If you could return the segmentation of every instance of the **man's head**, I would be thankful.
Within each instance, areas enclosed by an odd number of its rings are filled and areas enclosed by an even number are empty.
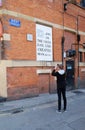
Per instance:
[[[63,65],[61,64],[57,64],[57,66],[59,69],[63,69]]]

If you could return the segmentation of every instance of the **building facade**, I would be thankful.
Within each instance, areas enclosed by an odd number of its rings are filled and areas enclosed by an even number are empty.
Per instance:
[[[0,73],[0,96],[9,99],[7,100],[18,99],[28,97],[37,96],[42,93],[52,93],[56,91],[56,79],[51,76],[51,71],[53,67],[58,63],[62,63],[67,73],[67,82],[68,89],[73,89],[79,87],[85,87],[85,50],[84,46],[85,40],[85,8],[80,6],[81,1],[77,0],[76,3],[72,0],[71,2],[63,0],[23,0],[19,0],[15,2],[15,0],[0,0]],[[66,53],[67,51],[72,49],[76,51],[76,55],[69,57]]]

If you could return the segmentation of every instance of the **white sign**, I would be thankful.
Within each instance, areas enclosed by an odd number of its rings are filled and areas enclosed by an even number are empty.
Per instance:
[[[29,41],[33,41],[33,35],[31,34],[27,34],[27,40]]]
[[[63,57],[66,58],[66,52],[64,52]]]
[[[11,38],[10,34],[4,33],[3,36],[4,40],[10,41],[11,39]]]
[[[53,60],[52,49],[52,28],[50,27],[45,26],[37,24],[36,25],[36,51],[37,61],[52,61]]]

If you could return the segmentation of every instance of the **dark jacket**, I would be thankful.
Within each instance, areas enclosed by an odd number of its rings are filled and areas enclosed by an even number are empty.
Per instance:
[[[52,72],[52,76],[56,76],[57,80],[57,88],[65,88],[66,86],[65,73],[65,71],[64,70],[60,70],[57,72],[56,73],[55,68]]]

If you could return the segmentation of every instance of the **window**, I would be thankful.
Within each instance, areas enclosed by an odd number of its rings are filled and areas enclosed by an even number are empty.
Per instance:
[[[85,7],[85,0],[81,0],[80,5],[83,7]]]

